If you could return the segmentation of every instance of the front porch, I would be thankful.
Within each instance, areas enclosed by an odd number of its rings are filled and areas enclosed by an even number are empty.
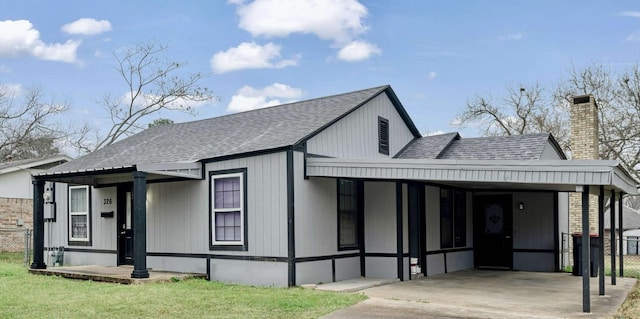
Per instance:
[[[120,266],[116,267],[93,265],[84,265],[82,266],[73,266],[53,267],[45,269],[30,269],[29,272],[33,274],[56,276],[73,279],[88,280],[92,281],[125,284],[143,284],[155,282],[169,282],[175,280],[182,280],[192,278],[206,278],[206,274],[188,273],[148,270],[149,278],[132,278],[131,273],[134,266]]]

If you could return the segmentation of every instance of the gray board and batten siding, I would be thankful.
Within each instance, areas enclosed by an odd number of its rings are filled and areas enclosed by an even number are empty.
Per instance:
[[[358,108],[337,122],[328,127],[307,141],[307,152],[311,154],[342,158],[389,158],[401,151],[407,144],[415,138],[414,132],[407,126],[404,120],[386,94],[381,94],[366,103],[366,107]],[[378,129],[377,120],[379,116],[389,121],[389,155],[381,154],[378,150]]]

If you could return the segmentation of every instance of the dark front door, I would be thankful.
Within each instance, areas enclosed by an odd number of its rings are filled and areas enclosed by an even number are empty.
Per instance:
[[[513,259],[512,216],[512,200],[511,195],[484,195],[474,197],[474,208],[475,240],[474,244],[475,266],[483,268],[512,269]]]
[[[117,215],[117,228],[118,262],[119,265],[133,265],[133,237],[132,204],[133,196],[131,184],[118,185],[117,204],[118,204]]]

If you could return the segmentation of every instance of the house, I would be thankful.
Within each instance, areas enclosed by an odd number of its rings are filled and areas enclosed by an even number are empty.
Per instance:
[[[637,192],[637,182],[615,161],[568,161],[551,134],[463,139],[458,133],[422,137],[391,87],[384,86],[192,122],[154,127],[34,177],[35,194],[44,193],[44,182],[55,182],[55,194],[40,196],[34,201],[35,249],[33,269],[46,268],[42,252],[50,246],[65,246],[65,264],[133,265],[132,278],[148,277],[147,268],[192,272],[206,272],[212,280],[260,285],[288,286],[365,277],[411,279],[410,259],[416,257],[422,273],[427,276],[477,267],[535,271],[559,271],[561,233],[568,231],[568,193],[607,195],[615,200]],[[45,221],[43,216],[46,205],[56,205],[58,219]],[[43,197],[56,199],[44,204]],[[582,224],[589,228],[588,217]]]
[[[37,174],[57,165],[70,161],[70,157],[62,156],[57,157],[42,158],[19,160],[7,160],[0,163],[0,251],[18,252],[24,250],[25,237],[24,235],[25,229],[32,229],[33,189],[31,179],[32,174]]]
[[[626,255],[640,255],[640,212],[624,204],[622,217],[623,223],[622,242],[623,244],[621,252]],[[609,238],[611,231],[611,213],[610,209],[607,209],[604,216],[605,238]],[[617,235],[620,236],[619,227],[619,217],[615,222],[615,228],[618,229]],[[609,251],[606,246],[610,245],[610,241],[605,242],[605,251]],[[616,245],[619,247],[619,237]]]

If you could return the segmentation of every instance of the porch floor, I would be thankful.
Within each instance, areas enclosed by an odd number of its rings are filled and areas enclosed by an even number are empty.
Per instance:
[[[206,278],[206,274],[192,273],[185,273],[162,271],[149,270],[149,278],[131,278],[131,274],[133,270],[133,266],[120,266],[116,267],[110,266],[85,265],[81,266],[73,266],[53,267],[45,269],[30,269],[29,272],[33,274],[59,276],[66,278],[125,284],[141,284],[155,282],[171,282],[174,278],[181,280],[191,278]]]
[[[605,296],[598,296],[598,278],[590,278],[591,313],[582,313],[582,278],[565,273],[522,272],[514,271],[468,270],[432,276],[365,289],[361,292],[370,298],[350,307],[339,310],[323,317],[327,319],[350,318],[492,318],[609,318],[621,305],[637,280],[633,278],[617,278],[617,286],[610,285],[610,278],[606,277]]]

